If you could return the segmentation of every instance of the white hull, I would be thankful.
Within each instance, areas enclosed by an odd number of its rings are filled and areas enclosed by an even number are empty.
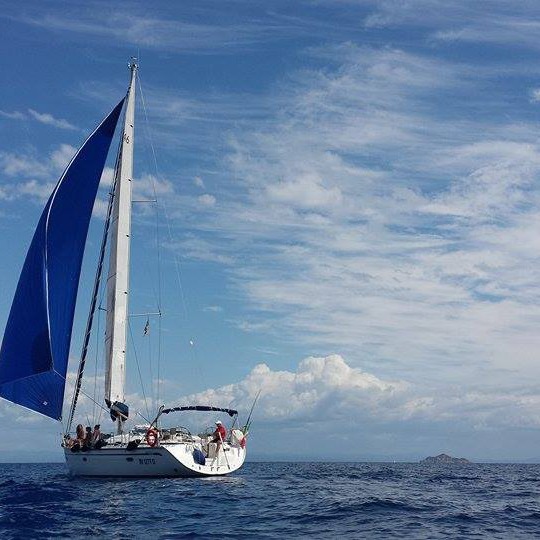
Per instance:
[[[71,474],[75,476],[104,477],[178,477],[219,476],[228,474],[239,469],[244,462],[246,455],[246,448],[225,444],[216,457],[212,458],[206,458],[206,463],[202,465],[195,462],[193,456],[194,445],[187,443],[166,443],[152,448],[146,445],[140,445],[137,449],[129,451],[125,446],[111,446],[96,450],[73,452],[68,449],[64,449],[67,464]]]

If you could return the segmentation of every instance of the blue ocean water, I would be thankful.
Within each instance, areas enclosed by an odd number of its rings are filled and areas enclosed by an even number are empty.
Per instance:
[[[0,538],[76,538],[94,535],[115,538],[243,538],[417,538],[540,538],[540,465],[502,465],[428,466],[419,464],[345,463],[247,463],[240,471],[229,477],[198,479],[72,479],[63,464],[0,464]]]

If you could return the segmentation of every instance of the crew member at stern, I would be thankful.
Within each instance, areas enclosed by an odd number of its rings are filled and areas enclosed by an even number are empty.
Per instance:
[[[213,433],[213,437],[212,442],[218,443],[217,444],[217,451],[219,451],[222,441],[224,441],[226,437],[227,432],[221,421],[220,422],[219,420],[215,422],[216,426],[216,428],[214,432]]]

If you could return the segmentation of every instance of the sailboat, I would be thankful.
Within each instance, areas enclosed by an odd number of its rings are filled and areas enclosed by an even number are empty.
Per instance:
[[[74,156],[57,183],[40,218],[22,269],[0,349],[0,397],[51,418],[62,421],[67,369],[81,268],[91,216],[100,180],[122,110],[124,115],[111,192],[77,376],[61,443],[70,473],[79,476],[134,477],[179,477],[225,475],[237,470],[243,465],[246,455],[247,422],[243,429],[234,429],[238,416],[237,410],[204,404],[159,407],[154,418],[128,430],[126,425],[130,412],[126,399],[126,363],[130,265],[133,161],[135,124],[135,97],[138,66],[136,59],[129,62],[130,80],[127,93],[91,134]],[[109,255],[106,296],[105,368],[104,406],[115,426],[115,433],[88,444],[71,431],[76,414],[107,248]],[[165,415],[203,411],[230,416],[232,423],[231,429],[195,434],[182,427],[162,427]]]

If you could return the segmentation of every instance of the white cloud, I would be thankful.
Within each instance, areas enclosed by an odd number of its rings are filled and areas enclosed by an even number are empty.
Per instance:
[[[71,145],[67,144],[61,144],[58,149],[52,152],[50,159],[53,166],[58,170],[64,170],[67,166],[75,154],[77,149]]]
[[[67,121],[63,119],[58,119],[49,113],[40,113],[32,109],[28,109],[28,114],[35,120],[43,124],[50,125],[57,128],[68,130],[76,130],[79,129]]]
[[[175,192],[173,185],[169,180],[163,179],[159,179],[154,175],[145,173],[140,176],[135,177],[133,184],[132,200],[135,202],[153,202],[157,196],[158,203]],[[101,197],[98,193],[93,210],[93,216],[103,219],[106,217],[108,206],[108,191],[104,192]],[[109,190],[112,185],[114,177],[114,169],[110,167],[105,167],[100,180],[100,187],[105,190]],[[137,210],[142,215],[148,215],[151,211],[147,204],[137,205]]]
[[[442,391],[420,387],[409,382],[384,380],[359,368],[353,368],[339,355],[334,354],[326,357],[309,357],[301,361],[295,371],[276,371],[263,364],[257,364],[244,379],[239,382],[172,400],[179,403],[210,405],[237,408],[243,420],[260,390],[260,395],[255,412],[257,423],[278,424],[284,428],[298,422],[321,424],[328,437],[338,435],[341,430],[355,432],[359,426],[368,422],[377,422],[383,424],[390,422],[415,423],[428,421],[435,424],[453,422],[473,430],[497,429],[503,421],[505,427],[527,428],[540,426],[540,415],[537,411],[540,400],[532,388],[522,388],[511,393],[507,393],[492,389],[475,389],[463,392],[459,387],[451,386]],[[504,419],[499,418],[503,411]]]
[[[15,111],[11,112],[3,111],[0,110],[0,116],[4,117],[5,118],[17,120],[23,120],[27,117],[24,114],[19,111]]]
[[[362,407],[375,411],[381,401],[390,402],[396,394],[404,391],[407,387],[406,383],[384,381],[357,368],[351,368],[338,354],[326,357],[308,357],[300,363],[296,372],[271,370],[266,364],[260,364],[254,367],[249,375],[242,381],[182,398],[178,402],[209,404],[224,407],[230,406],[241,409],[244,414],[248,411],[257,393],[261,391],[257,413],[258,419],[272,421],[299,418],[306,420],[315,420],[329,416],[328,407],[332,406],[331,416],[335,416],[336,412],[348,415],[352,410]]]
[[[26,120],[34,120],[40,123],[61,129],[68,130],[77,130],[78,128],[67,121],[63,119],[58,119],[49,113],[41,113],[33,109],[29,108],[27,112],[15,111],[12,112],[0,111],[0,116],[10,119],[23,121]]]
[[[530,91],[530,101],[534,103],[540,102],[540,90],[539,88],[535,88]]]
[[[66,144],[61,144],[46,157],[39,157],[33,154],[0,152],[0,169],[7,179],[3,181],[2,190],[5,199],[14,200],[23,197],[36,198],[40,201],[47,200],[50,195],[59,176],[63,171],[77,150],[73,146]]]
[[[105,167],[103,170],[100,180],[100,187],[108,189],[112,186],[112,184],[114,177],[114,168],[110,167]]]
[[[210,94],[203,96],[156,88],[148,89],[149,114],[157,123],[162,150],[203,156],[184,177],[206,192],[200,170],[219,202],[209,210],[196,195],[179,195],[166,180],[159,186],[179,232],[168,246],[186,257],[223,265],[233,293],[244,300],[245,313],[227,309],[231,324],[282,344],[322,351],[341,350],[351,364],[336,357],[318,357],[285,372],[259,366],[243,381],[199,395],[248,406],[252,380],[269,384],[261,417],[275,423],[306,413],[306,423],[295,423],[296,430],[336,409],[343,420],[334,433],[347,432],[347,420],[362,412],[375,431],[377,422],[424,422],[432,426],[445,421],[459,426],[462,419],[475,429],[538,425],[536,389],[526,386],[540,375],[538,361],[540,310],[540,236],[540,160],[536,126],[530,117],[539,89],[529,91],[538,71],[526,57],[510,64],[490,54],[491,62],[451,61],[460,42],[474,43],[477,59],[488,44],[503,45],[513,60],[517,49],[538,50],[537,5],[529,1],[517,8],[501,0],[474,3],[435,0],[351,2],[323,2],[351,8],[351,20],[377,29],[387,43],[384,27],[414,28],[419,38],[408,51],[389,46],[358,47],[357,34],[347,43],[347,28],[340,29],[339,43],[310,48],[301,71],[286,76],[255,95]],[[132,16],[119,26],[90,17],[70,27],[74,19],[68,15],[28,21],[54,31],[68,30],[82,38],[112,36],[129,43],[138,28],[152,29],[150,47],[182,48],[184,36],[171,35],[172,22]],[[49,179],[32,156],[3,156],[1,164],[7,177],[21,176],[28,190],[38,190],[32,181]],[[206,43],[208,27],[192,27],[191,50],[219,48],[231,27]],[[148,174],[134,191],[152,199],[155,180]],[[375,382],[363,388],[336,383],[345,379]],[[88,85],[87,93],[104,100],[101,87]],[[281,385],[293,397],[288,411]],[[10,197],[10,186],[2,186],[1,197]],[[399,43],[399,32],[393,32],[391,43]],[[227,156],[219,153],[229,143]],[[505,77],[509,72],[523,79]],[[338,407],[326,407],[325,399]]]
[[[0,164],[3,174],[9,177],[22,177],[26,178],[30,177],[46,178],[50,175],[50,170],[47,162],[36,158],[36,157],[23,154],[16,154],[5,152],[0,152]]]
[[[30,180],[30,181],[19,184],[17,191],[18,196],[29,196],[34,197],[42,201],[47,200],[51,194],[54,188],[55,183],[46,183],[38,182],[34,180]]]
[[[325,187],[323,181],[312,173],[301,174],[289,181],[282,181],[268,186],[267,193],[269,199],[277,203],[282,203],[289,204],[295,207],[310,209],[314,209],[330,207],[338,205],[342,202],[342,194],[339,188],[335,187]]]
[[[183,239],[171,241],[165,246],[183,255],[181,257],[189,258],[201,261],[213,262],[223,264],[230,264],[233,260],[231,256],[224,253],[225,249],[217,246],[205,239],[196,237],[192,234],[185,234]]]
[[[205,23],[201,23],[199,17],[193,17],[192,11],[176,10],[174,15],[165,18],[141,16],[131,11],[114,10],[103,17],[100,12],[88,14],[82,18],[79,11],[66,9],[62,14],[43,13],[38,16],[14,16],[17,21],[56,32],[60,32],[73,38],[100,40],[106,38],[111,39],[115,42],[161,50],[202,52],[235,50],[312,31],[308,19],[304,22],[286,17],[281,17],[276,13],[267,13],[266,22],[263,18],[254,21],[248,17],[238,17],[231,21],[226,13],[220,10],[214,10],[205,13]]]
[[[506,380],[511,358],[513,384],[520,385],[531,371],[540,376],[534,357],[540,342],[535,326],[540,323],[540,300],[537,241],[531,231],[540,218],[538,182],[540,158],[535,125],[510,121],[490,113],[500,105],[495,99],[484,103],[481,117],[471,119],[469,108],[462,109],[463,96],[473,95],[486,84],[485,73],[479,75],[471,68],[388,48],[361,48],[348,44],[310,50],[309,54],[330,63],[326,70],[306,70],[280,87],[285,95],[269,96],[269,102],[281,104],[267,122],[250,122],[232,133],[223,181],[233,196],[219,191],[220,204],[209,217],[194,209],[192,199],[174,199],[176,219],[196,229],[177,246],[183,256],[226,263],[232,286],[243,295],[252,315],[248,318],[231,314],[231,323],[246,331],[255,331],[324,350],[340,350],[353,361],[367,355],[368,366],[404,379],[405,372],[424,381],[461,381],[466,385],[484,376],[493,382]],[[440,117],[440,99],[456,94],[453,115]]]
[[[218,313],[223,311],[223,307],[216,305],[211,305],[209,306],[205,306],[203,309],[204,312],[207,312]]]
[[[539,12],[537,3],[530,1],[510,5],[504,0],[480,0],[473,3],[462,0],[448,2],[441,0],[412,0],[405,2],[398,0],[381,0],[364,2],[361,0],[357,6],[364,4],[372,8],[364,20],[364,25],[369,28],[400,27],[411,27],[432,30],[431,37],[443,41],[461,41],[494,43],[533,48],[539,47],[534,37],[538,30],[537,16]]]
[[[139,197],[143,199],[153,199],[157,196],[158,197],[172,194],[174,190],[172,183],[166,179],[161,179],[151,174],[145,173],[134,179],[133,193],[135,198]]]
[[[198,199],[199,203],[203,206],[210,207],[214,206],[216,202],[216,198],[213,196],[209,194],[204,194],[198,197]]]
[[[92,216],[103,220],[106,218],[109,204],[108,199],[102,198],[98,195],[95,200],[92,213]]]

